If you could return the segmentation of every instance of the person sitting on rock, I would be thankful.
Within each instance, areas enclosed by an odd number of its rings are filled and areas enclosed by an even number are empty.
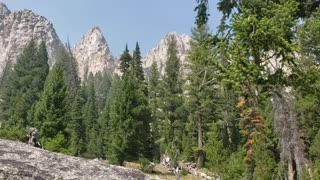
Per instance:
[[[28,138],[29,136],[28,144],[33,146],[36,147],[41,147],[39,148],[43,147],[41,145],[39,136],[37,130],[34,128],[30,128],[29,131]]]

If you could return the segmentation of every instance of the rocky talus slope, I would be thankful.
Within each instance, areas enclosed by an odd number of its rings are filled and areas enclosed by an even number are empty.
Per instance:
[[[147,180],[151,178],[140,171],[122,167],[106,164],[105,162],[97,160],[88,160],[84,159],[51,152],[22,143],[0,139],[0,179],[11,180],[15,179],[24,180],[38,179],[39,180],[52,180],[56,179],[71,180],[81,179],[96,180],[100,180],[104,179],[109,180]]]

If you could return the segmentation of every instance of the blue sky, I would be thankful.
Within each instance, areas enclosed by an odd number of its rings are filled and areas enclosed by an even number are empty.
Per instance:
[[[114,57],[119,55],[123,52],[126,42],[132,52],[136,41],[138,41],[142,52],[142,56],[145,56],[147,52],[157,45],[166,34],[173,31],[180,33],[190,34],[192,26],[194,27],[195,12],[193,11],[196,5],[196,0],[105,0],[0,0],[6,4],[10,10],[14,10],[29,9],[33,11],[37,14],[42,15],[49,19],[53,24],[56,31],[62,41],[66,42],[68,36],[72,45],[78,43],[83,35],[87,33],[92,26],[99,26],[103,32]],[[215,4],[210,4],[210,27],[216,27],[220,17],[215,8]]]

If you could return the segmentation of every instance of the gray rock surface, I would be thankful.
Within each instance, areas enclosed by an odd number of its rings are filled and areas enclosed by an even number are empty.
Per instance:
[[[84,179],[93,180],[97,179],[116,180],[129,180],[134,179],[139,180],[150,179],[149,177],[140,171],[127,168],[110,165],[98,160],[88,160],[84,159],[51,152],[22,143],[0,139],[0,179],[9,179],[7,180],[16,179],[22,180],[37,179],[42,180],[53,179]]]
[[[170,42],[174,39],[176,40],[176,44],[178,53],[178,57],[180,58],[180,62],[182,66],[188,64],[188,54],[191,49],[191,45],[190,44],[191,38],[190,36],[185,34],[181,35],[176,32],[172,32],[168,34],[162,39],[157,47],[152,49],[142,61],[143,61],[143,66],[145,70],[146,75],[148,76],[150,67],[151,67],[153,63],[156,63],[159,70],[161,74],[164,74],[165,70],[165,64],[168,58],[168,49]]]
[[[4,3],[0,2],[0,20],[4,19],[4,18],[10,14],[11,12]]]
[[[115,68],[115,64],[114,59],[111,53],[106,40],[101,31],[99,27],[93,27],[82,39],[80,43],[76,45],[73,50],[73,54],[77,61],[79,70],[79,77],[83,80],[85,76],[88,76],[91,72],[94,75],[99,72],[106,72],[113,73]]]
[[[33,38],[38,44],[42,41],[46,42],[49,59],[48,63],[51,67],[55,62],[56,58],[61,50],[64,46],[61,42],[55,31],[52,24],[44,17],[36,14],[29,10],[25,10],[13,12],[11,12],[4,3],[0,3],[0,78],[7,62],[10,60],[12,64],[15,64],[16,58],[22,51],[27,44]]]

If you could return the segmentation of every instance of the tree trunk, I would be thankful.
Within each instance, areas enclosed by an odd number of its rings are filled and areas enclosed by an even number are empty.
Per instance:
[[[295,176],[294,163],[291,157],[288,162],[288,180],[295,180]]]
[[[224,119],[226,119],[226,126],[228,139],[228,143],[231,145],[233,144],[232,137],[232,132],[231,128],[232,124],[231,125],[230,119],[231,119],[229,114],[231,113],[226,110],[224,110],[223,113]]]
[[[203,136],[201,123],[201,119],[199,119],[198,126],[198,150],[199,148],[198,154],[197,167],[200,168],[203,166],[204,162],[204,156],[205,154],[203,150]]]
[[[284,162],[288,162],[289,178],[294,178],[296,173],[297,177],[301,176],[303,170],[309,168],[309,162],[306,155],[305,151],[306,147],[305,143],[301,137],[301,132],[300,134],[297,119],[297,114],[294,110],[294,98],[290,92],[290,88],[280,87],[275,89],[272,100],[274,115],[274,119],[275,123],[274,124],[276,129],[280,135],[281,157]]]

